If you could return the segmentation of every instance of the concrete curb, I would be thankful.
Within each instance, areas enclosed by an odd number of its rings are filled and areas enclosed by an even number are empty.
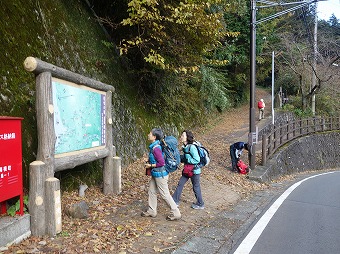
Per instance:
[[[5,250],[6,250],[6,247],[10,246],[10,245],[18,243],[25,239],[31,235],[30,226],[30,216],[29,214],[25,214],[22,216],[11,217],[7,216],[0,219],[0,251]]]
[[[216,216],[214,220],[210,221],[208,224],[195,231],[191,236],[187,238],[185,242],[171,253],[174,254],[190,254],[194,253],[203,254],[209,253],[214,254],[227,254],[232,253],[239,243],[239,242],[252,226],[262,215],[267,208],[275,199],[279,193],[283,192],[285,188],[285,185],[273,184],[272,188],[254,193],[251,197],[245,200],[241,200],[237,205],[230,210],[223,211]]]

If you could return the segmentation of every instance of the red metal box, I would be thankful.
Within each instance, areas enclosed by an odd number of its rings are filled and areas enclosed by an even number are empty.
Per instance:
[[[6,203],[5,201],[14,197],[20,196],[20,210],[18,214],[23,215],[23,191],[22,168],[22,149],[21,126],[21,122],[23,118],[14,117],[10,117],[0,116],[0,213],[6,213]]]

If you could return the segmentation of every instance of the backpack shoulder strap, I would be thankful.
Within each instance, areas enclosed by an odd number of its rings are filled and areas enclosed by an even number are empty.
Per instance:
[[[152,152],[154,152],[154,149],[157,147],[159,147],[162,153],[163,151],[162,150],[162,146],[159,144],[156,145],[152,147]]]
[[[191,158],[192,157],[194,156],[192,155],[190,149],[191,151],[191,147],[194,146],[196,147],[198,153],[199,153],[198,148],[199,147],[195,144],[189,144],[189,149],[187,153],[185,154],[190,154]]]
[[[167,147],[167,144],[165,140],[165,137],[161,139],[160,142],[160,146],[164,146]]]

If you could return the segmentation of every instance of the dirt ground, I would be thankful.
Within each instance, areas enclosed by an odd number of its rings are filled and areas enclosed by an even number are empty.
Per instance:
[[[240,200],[244,198],[253,191],[268,187],[265,185],[249,181],[245,176],[230,172],[229,146],[236,141],[248,141],[238,139],[249,131],[249,104],[225,113],[222,117],[209,123],[204,129],[194,130],[197,139],[209,150],[211,158],[210,164],[202,169],[201,182],[202,193],[205,204],[205,210],[196,210],[189,208],[195,200],[190,180],[185,186],[182,196],[182,200],[179,207],[183,218],[178,221],[166,221],[169,209],[159,196],[158,214],[156,218],[145,218],[140,216],[141,211],[147,207],[147,190],[149,177],[145,176],[143,158],[123,170],[123,190],[121,194],[114,196],[104,196],[100,188],[90,188],[86,190],[85,197],[79,197],[77,192],[62,192],[63,222],[63,231],[55,237],[30,237],[19,244],[11,246],[0,253],[117,253],[121,254],[128,253],[168,253],[179,245],[198,228],[204,225],[221,211],[231,209]],[[76,219],[68,217],[65,213],[65,208],[69,205],[82,201],[86,201],[89,206],[89,217],[85,219]],[[181,174],[180,169],[170,175],[169,185],[171,194],[174,191]],[[264,98],[268,108],[270,108],[270,94],[265,90],[257,89],[257,99]],[[248,163],[247,155],[245,151],[242,159]]]

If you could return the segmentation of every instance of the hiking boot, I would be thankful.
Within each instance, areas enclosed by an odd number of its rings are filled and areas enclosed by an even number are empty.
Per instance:
[[[192,208],[198,210],[203,210],[204,208],[204,206],[200,206],[196,204],[192,204],[191,207]]]
[[[181,219],[181,216],[175,216],[171,214],[172,215],[168,215],[166,218],[166,220],[171,221],[173,221]]]
[[[145,213],[144,210],[141,214],[142,217],[153,217],[153,218],[157,216],[152,214],[151,214],[146,211]]]

